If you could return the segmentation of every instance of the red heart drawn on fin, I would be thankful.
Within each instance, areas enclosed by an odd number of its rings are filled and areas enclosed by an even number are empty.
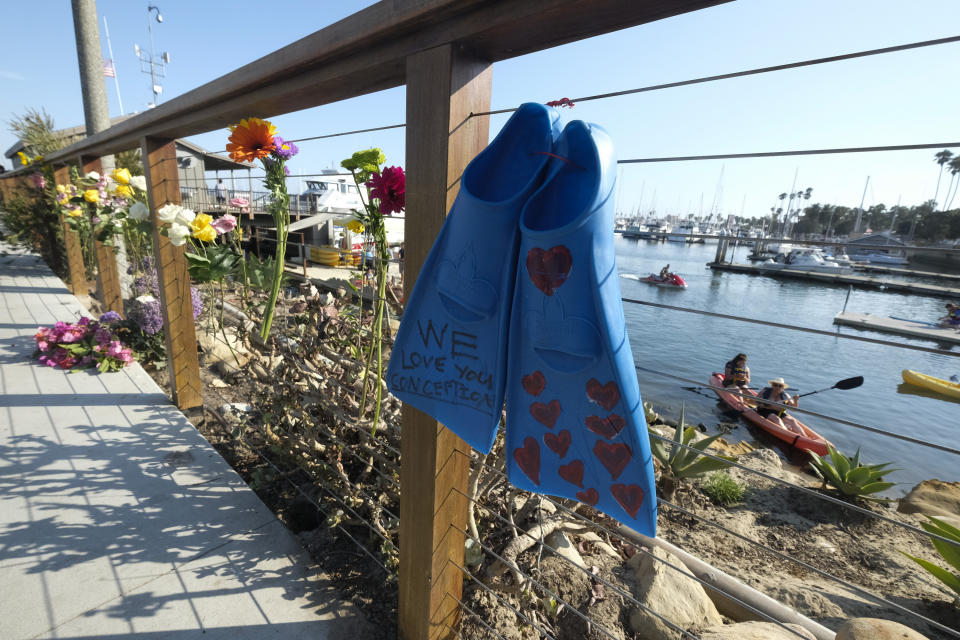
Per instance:
[[[611,487],[611,493],[620,505],[629,513],[632,518],[636,518],[636,515],[643,502],[644,496],[644,492],[642,488],[634,484],[629,485],[619,484],[613,484]]]
[[[617,414],[612,414],[605,418],[601,418],[598,416],[588,416],[585,420],[585,424],[589,430],[608,439],[614,439],[626,425],[625,419]]]
[[[599,500],[599,492],[594,488],[590,488],[586,491],[577,492],[576,496],[578,500],[585,504],[592,506],[596,505]]]
[[[538,442],[532,437],[528,436],[524,441],[524,446],[514,450],[513,456],[519,467],[536,485],[540,484],[539,478],[540,466],[540,450]]]
[[[566,465],[561,465],[558,470],[558,473],[560,477],[570,483],[582,488],[582,482],[584,471],[584,463],[580,460],[575,460]]]
[[[534,396],[538,396],[545,388],[545,377],[541,371],[537,370],[530,374],[523,377],[522,380],[522,386],[526,392]]]
[[[536,247],[529,249],[526,261],[526,266],[530,278],[534,285],[546,295],[551,296],[565,282],[572,267],[572,257],[568,247],[559,245],[546,250]]]
[[[548,448],[558,455],[561,459],[564,457],[571,443],[571,433],[567,430],[562,430],[555,435],[549,432],[545,433],[543,439]]]
[[[620,443],[614,444],[609,444],[599,439],[592,450],[594,454],[611,474],[612,479],[616,480],[628,464],[632,457],[632,451],[628,445]]]
[[[586,388],[589,399],[595,402],[608,411],[612,410],[620,400],[620,392],[617,384],[614,380],[602,385],[596,378],[591,378],[587,383]]]
[[[554,399],[547,404],[535,402],[530,405],[530,412],[534,419],[551,429],[553,428],[562,410],[559,400]]]

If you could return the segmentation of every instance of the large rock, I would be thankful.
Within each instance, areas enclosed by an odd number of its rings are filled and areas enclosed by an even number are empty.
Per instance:
[[[933,479],[923,481],[914,487],[909,494],[900,500],[897,510],[903,513],[916,513],[935,516],[960,516],[960,482],[946,482]]]
[[[575,565],[582,567],[586,566],[580,553],[568,537],[561,531],[554,531],[546,537],[545,542],[548,546],[555,550],[558,555],[565,558]]]
[[[800,638],[806,638],[810,640],[816,640],[815,636],[801,626],[794,624],[784,624],[790,631],[779,625],[771,622],[764,622],[750,621],[727,625],[716,626],[701,630],[697,636],[702,640],[796,640]],[[840,640],[838,635],[836,640]]]
[[[632,631],[646,640],[679,640],[682,634],[648,611],[653,611],[683,629],[698,627],[710,627],[722,625],[722,618],[700,583],[672,567],[687,570],[680,560],[668,552],[655,546],[649,553],[638,553],[629,561],[628,566],[634,573],[632,582],[635,598],[649,610],[638,607],[631,609],[629,621]]]
[[[845,621],[838,629],[835,640],[928,640],[925,636],[899,623],[883,619],[869,618],[856,618]]]

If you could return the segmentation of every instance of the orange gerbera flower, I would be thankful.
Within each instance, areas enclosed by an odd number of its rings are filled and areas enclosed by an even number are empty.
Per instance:
[[[266,157],[276,148],[273,141],[277,129],[268,121],[258,118],[248,118],[242,120],[239,124],[230,126],[229,144],[225,147],[233,160],[240,162],[249,162]]]

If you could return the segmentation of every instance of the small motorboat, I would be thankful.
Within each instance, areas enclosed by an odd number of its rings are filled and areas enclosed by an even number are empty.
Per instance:
[[[710,380],[710,384],[721,401],[738,413],[750,423],[760,428],[777,438],[800,450],[811,451],[822,456],[828,455],[828,446],[833,446],[830,442],[788,413],[782,414],[781,419],[787,428],[785,429],[775,422],[761,416],[755,409],[757,403],[737,395],[738,389],[733,387],[730,391],[721,389],[725,374],[714,372]],[[756,397],[758,393],[751,389],[745,389],[742,393]]]
[[[921,387],[928,390],[960,400],[960,382],[955,382],[910,370],[902,370],[902,376],[905,383],[911,385]]]
[[[660,276],[656,274],[652,274],[644,278],[639,278],[640,281],[662,287],[686,289],[688,285],[679,274],[670,273],[666,278],[660,278]]]

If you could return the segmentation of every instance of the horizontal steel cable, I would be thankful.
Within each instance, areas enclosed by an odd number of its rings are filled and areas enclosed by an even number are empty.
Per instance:
[[[777,65],[665,83],[618,91],[586,96],[570,99],[573,103],[590,101],[716,81],[767,73],[846,60],[952,43],[960,41],[960,36],[948,37],[850,53],[812,59]],[[406,123],[395,124],[334,133],[289,140],[289,142],[300,142],[387,130],[406,127]],[[515,111],[516,107],[480,112],[471,112],[467,118],[508,113]],[[225,149],[209,153],[226,153]]]
[[[960,142],[932,143],[871,146],[780,151],[701,155],[656,157],[623,159],[618,160],[616,164],[630,164],[705,160],[728,159],[739,159],[773,157],[812,155],[897,151],[929,149],[954,148],[960,147]]]
[[[658,497],[658,502],[683,513],[703,523],[721,530],[728,534],[775,555],[781,559],[794,563],[825,578],[832,580],[845,587],[882,604],[914,617],[954,636],[960,638],[960,632],[937,622],[919,613],[873,593],[857,585],[816,567],[804,561],[779,551],[763,543],[731,530],[719,523],[699,515],[691,511]]]
[[[769,547],[763,543],[734,532],[711,520],[698,515],[658,497],[658,502],[679,510],[705,523],[718,528],[758,547],[776,555],[782,559],[793,562],[805,568],[821,575],[874,600],[902,611],[934,626],[949,629],[919,613],[885,599],[839,577],[817,568],[803,561]],[[615,537],[624,543],[644,551],[637,543],[620,533],[569,508],[551,496],[542,497],[559,509],[579,520]],[[513,526],[511,523],[485,505],[480,505],[476,500],[468,498],[468,500],[494,514],[496,518]],[[503,472],[483,462],[478,463],[495,474],[508,478]],[[748,609],[753,610],[751,606],[724,592],[730,598]],[[950,630],[953,635],[960,637],[960,633]],[[693,578],[706,586],[706,583],[695,577]],[[717,587],[710,585],[710,588],[720,591]],[[767,615],[757,611],[753,611],[763,616]],[[527,532],[522,533],[529,536]]]
[[[563,605],[589,624],[594,626],[598,629],[606,636],[614,640],[620,640],[603,626],[591,621],[588,616],[563,599],[556,593],[539,582],[531,576],[518,568],[516,564],[508,561],[504,558],[471,534],[458,526],[451,523],[450,527],[461,533],[478,544],[482,549],[496,558],[507,566],[513,568],[543,592],[548,595],[557,602]],[[563,559],[573,564],[569,559]],[[681,628],[676,629],[682,632]]]
[[[482,617],[475,612],[467,605],[459,599],[448,592],[445,592],[444,596],[450,598],[456,602],[462,610],[463,610],[478,621],[481,625],[501,640],[507,640],[504,636],[491,627],[489,624],[484,621]],[[455,631],[460,638],[460,633]]]
[[[803,638],[807,637],[788,627],[780,621],[732,595],[708,583],[685,568],[681,569],[668,561],[655,555],[648,550],[618,534],[614,534],[625,543],[655,560],[708,588],[721,592],[727,597],[751,612],[780,626],[786,631]],[[596,579],[633,604],[646,610],[649,609],[637,600],[633,595],[598,575],[592,573],[584,567],[561,555],[558,550],[518,527],[516,529],[542,547],[553,553],[569,564],[582,571],[592,579]],[[486,510],[503,523],[514,528],[512,523],[489,507],[468,496],[454,487],[454,490],[474,504]],[[544,499],[590,525],[595,525],[608,532],[606,528],[568,509],[554,500],[549,496],[542,496]],[[508,566],[512,565],[501,559]]]
[[[557,639],[551,635],[499,595],[492,589],[474,576],[471,572],[452,560],[447,561],[463,573],[463,574],[476,583],[495,598],[499,602],[510,609],[520,618],[536,630],[543,636],[551,640]]]
[[[953,357],[960,357],[960,351],[950,351],[936,348],[924,347],[892,341],[840,333],[824,330],[740,316],[725,314],[703,310],[651,302],[629,298],[622,298],[622,302],[663,309],[755,324],[824,336],[911,350]]]
[[[583,102],[691,85],[797,68],[902,51],[957,42],[960,41],[960,36],[942,38],[916,42],[912,43],[800,61],[742,71],[709,76],[648,86],[632,89],[568,99],[573,103]],[[470,117],[508,113],[516,110],[516,107],[491,111],[471,113]]]
[[[916,444],[960,456],[960,450],[940,444],[928,442],[920,439],[873,427],[848,420],[800,408],[770,400],[764,400],[764,403],[786,409],[796,413],[802,413],[887,437]],[[722,391],[749,400],[756,400],[755,396],[736,391],[732,391],[728,388],[718,387],[692,379],[670,373],[635,365],[636,369],[642,371],[688,383],[716,391]]]

